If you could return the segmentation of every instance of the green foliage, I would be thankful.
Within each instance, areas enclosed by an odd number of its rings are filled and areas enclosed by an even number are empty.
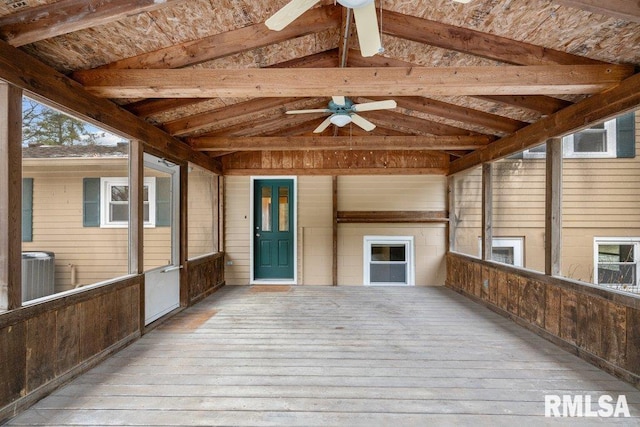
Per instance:
[[[23,98],[23,124],[22,128],[23,136],[23,144],[28,145],[64,145],[95,144],[97,135],[93,132],[91,132],[88,124],[27,98]]]

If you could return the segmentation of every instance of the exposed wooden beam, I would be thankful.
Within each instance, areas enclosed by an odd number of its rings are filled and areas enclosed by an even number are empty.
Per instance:
[[[327,136],[301,136],[297,137],[245,137],[241,138],[227,137],[194,137],[186,140],[197,151],[283,151],[352,149],[369,150],[454,150],[475,149],[486,146],[491,140],[483,136],[362,136],[358,137],[342,136],[335,137]]]
[[[419,18],[390,11],[384,11],[384,19],[383,32],[390,35],[464,53],[510,64],[519,65],[549,65],[556,64],[560,65],[583,64],[603,64],[603,62],[527,43],[466,28],[457,27],[435,21]]]
[[[124,70],[98,69],[75,72],[74,77],[91,93],[97,96],[112,98],[141,98],[246,97],[305,97],[328,96],[337,93],[347,96],[486,95],[592,94],[613,87],[634,73],[634,67],[627,65],[585,65],[563,66],[549,66],[456,67],[374,68],[245,69],[241,70],[217,69],[182,69],[174,70],[130,69]]]
[[[261,136],[272,132],[283,131],[296,127],[301,124],[310,122],[314,118],[313,115],[304,114],[285,116],[281,114],[264,117],[260,119],[256,119],[239,123],[209,132],[205,136],[233,136],[238,137]],[[327,105],[323,100],[322,103],[311,105],[310,108],[321,108]],[[316,115],[318,123],[320,123],[319,119]]]
[[[252,25],[235,30],[210,36],[202,39],[186,42],[133,57],[121,60],[99,67],[99,69],[152,69],[179,68],[204,62],[234,54],[285,41],[289,39],[323,31],[332,28],[337,28],[340,23],[340,9],[332,6],[311,9],[281,31],[271,31],[262,23]]]
[[[400,131],[409,132],[419,135],[429,134],[436,135],[456,136],[471,135],[480,135],[479,133],[446,124],[420,118],[391,111],[369,111],[361,114],[374,123],[393,129]]]
[[[485,95],[483,96],[477,96],[476,98],[490,101],[538,112],[544,115],[552,114],[572,104],[572,102],[548,96],[538,95],[523,96],[521,95]]]
[[[58,108],[122,136],[141,141],[159,150],[167,155],[190,161],[206,169],[220,173],[220,164],[204,154],[193,150],[187,145],[111,102],[87,93],[79,84],[20,50],[15,48],[4,42],[0,42],[0,78],[32,94],[53,104]]]
[[[204,98],[164,98],[156,99],[152,98],[134,102],[123,106],[126,109],[142,118],[145,118],[168,111],[208,101],[210,99]]]
[[[278,63],[269,66],[264,68],[328,68],[337,67],[339,63],[338,49],[331,49],[326,51]]]
[[[208,101],[208,98],[180,98],[174,99],[170,98],[166,99],[152,99],[154,98],[133,102],[125,105],[124,108],[143,118],[149,117],[158,114],[175,109]],[[337,67],[338,63],[338,49],[332,49],[327,51],[272,65],[266,68],[302,68],[306,67],[325,68]]]
[[[117,21],[138,14],[155,10],[176,4],[186,0],[134,0],[105,0],[97,1],[75,0],[63,0],[26,9],[0,18],[0,36],[13,46],[20,46],[80,30]]]
[[[423,97],[394,97],[398,107],[442,117],[460,122],[474,124],[485,128],[507,133],[511,133],[527,125],[528,123],[474,109],[440,101]],[[382,100],[382,97],[373,97],[373,100]]]
[[[580,9],[599,14],[610,16],[627,21],[640,23],[640,2],[628,0],[609,0],[605,1],[597,0],[556,0],[556,2],[563,5]]]
[[[163,128],[170,134],[175,136],[184,135],[207,127],[213,124],[220,128],[224,127],[227,122],[233,122],[237,123],[239,119],[248,118],[257,113],[265,112],[267,110],[277,110],[282,114],[292,105],[301,100],[300,98],[290,98],[261,98],[242,102],[219,108],[215,110],[181,118],[163,124]]]
[[[534,111],[544,114],[551,114],[571,104],[570,102],[548,96],[540,95],[486,95],[475,97],[487,100]],[[353,53],[350,57],[350,65],[356,67],[416,67],[416,64],[385,57],[378,55],[366,58]]]
[[[640,73],[627,79],[614,88],[592,96],[540,120],[512,134],[492,143],[484,149],[477,150],[451,163],[451,173],[459,172],[483,163],[499,159],[540,144],[551,138],[560,137],[584,128],[599,121],[605,120],[630,110],[637,109],[640,104]]]

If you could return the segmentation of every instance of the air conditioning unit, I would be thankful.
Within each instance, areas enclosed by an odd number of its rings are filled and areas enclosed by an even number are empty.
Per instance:
[[[55,291],[55,256],[53,252],[35,251],[22,253],[22,300],[26,301],[53,294]]]

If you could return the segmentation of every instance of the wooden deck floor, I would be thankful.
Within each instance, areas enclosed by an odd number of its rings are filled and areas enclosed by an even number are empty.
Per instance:
[[[600,395],[626,395],[632,417],[640,417],[640,391],[446,288],[283,287],[226,287],[196,306],[181,313],[130,346],[10,421],[9,425],[145,425],[166,425],[343,426],[512,425],[571,424],[612,424],[639,425],[640,419],[552,419],[543,417],[545,394],[589,394],[595,402]]]

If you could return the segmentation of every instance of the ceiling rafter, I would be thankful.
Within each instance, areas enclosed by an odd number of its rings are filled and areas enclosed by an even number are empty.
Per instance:
[[[633,65],[601,65],[543,66],[430,67],[307,69],[199,69],[127,70],[97,69],[74,72],[74,77],[93,95],[110,98],[148,98],[173,97],[178,98],[207,97],[279,97],[298,96],[302,97],[331,96],[337,93],[347,96],[486,95],[592,94],[611,88],[634,73]]]
[[[345,136],[334,137],[330,136],[313,136],[279,137],[247,137],[243,138],[223,137],[210,137],[190,138],[186,141],[197,151],[278,151],[355,149],[362,150],[458,150],[475,149],[486,146],[491,140],[484,136],[359,136],[355,137]]]
[[[599,0],[556,0],[557,3],[571,7],[584,10],[591,12],[613,17],[632,22],[640,23],[640,2],[627,0],[609,0],[605,1]]]
[[[372,111],[364,113],[368,119],[377,124],[380,124],[389,128],[412,133],[419,135],[429,134],[433,135],[450,136],[481,135],[481,134],[461,128],[425,119],[407,115],[389,110],[383,111]]]
[[[475,96],[476,98],[509,105],[517,108],[531,110],[543,114],[551,114],[571,104],[570,102],[549,96],[543,95],[486,95],[482,96]],[[372,57],[365,58],[360,55],[351,55],[350,66],[359,67],[375,66],[380,67],[416,67],[420,65],[378,55]]]
[[[603,64],[604,62],[593,59],[535,45],[462,27],[457,27],[439,22],[402,14],[391,11],[384,11],[384,20],[383,33],[405,39],[506,63],[516,65],[540,65]]]
[[[511,133],[527,125],[528,123],[497,115],[478,110],[424,97],[394,97],[398,107],[437,116],[464,123],[468,123],[505,133]],[[371,100],[383,100],[383,97],[372,97]]]
[[[281,31],[271,31],[262,22],[238,29],[200,39],[182,43],[107,64],[96,69],[165,69],[186,67],[265,46],[280,43],[290,39],[338,27],[340,23],[340,16],[339,9],[332,6],[326,6],[312,9]]]
[[[45,4],[5,16],[0,19],[0,36],[10,44],[17,47],[50,38],[93,27],[110,23],[131,16],[174,5],[185,0],[138,0],[134,1],[124,0],[103,0],[98,2],[82,0],[62,0],[49,4]]]
[[[214,124],[219,127],[225,127],[226,123],[231,121],[236,122],[240,119],[250,120],[257,114],[267,114],[268,110],[272,116],[274,110],[283,113],[287,108],[292,107],[297,103],[305,99],[290,97],[288,98],[262,98],[254,99],[219,108],[214,110],[174,120],[163,124],[163,128],[170,134],[174,136],[178,136],[183,135],[203,129]]]

